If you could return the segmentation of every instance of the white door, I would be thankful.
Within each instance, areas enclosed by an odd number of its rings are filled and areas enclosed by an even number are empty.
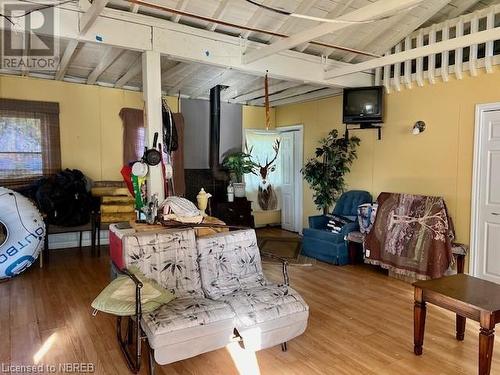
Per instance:
[[[281,213],[281,225],[283,229],[291,231],[296,231],[295,218],[295,183],[294,132],[281,132],[281,138],[280,153],[282,178],[281,193],[282,202]]]
[[[500,284],[500,110],[482,111],[479,124],[479,133],[475,147],[479,147],[476,157],[477,178],[476,185],[476,201],[475,205],[476,213],[476,247],[475,276],[495,282]]]

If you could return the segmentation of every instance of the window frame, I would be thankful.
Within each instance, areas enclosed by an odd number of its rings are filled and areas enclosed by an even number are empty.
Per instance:
[[[4,186],[12,189],[27,187],[35,181],[41,178],[50,176],[60,171],[61,167],[60,133],[59,130],[59,103],[31,101],[0,98],[0,117],[10,117],[24,119],[38,119],[40,122],[41,137],[40,152],[42,160],[42,171],[38,174],[25,174],[18,178],[6,177],[0,175],[0,186]],[[0,154],[15,153],[17,152],[2,152],[0,149]],[[26,152],[22,154],[38,154],[34,152]]]

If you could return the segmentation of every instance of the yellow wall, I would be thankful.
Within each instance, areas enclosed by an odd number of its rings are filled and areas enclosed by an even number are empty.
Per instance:
[[[242,123],[244,129],[264,129],[266,124],[265,121],[265,107],[243,106],[242,115]],[[276,111],[274,108],[270,108],[271,127],[274,128],[276,123]]]
[[[360,157],[353,164],[352,171],[347,178],[349,188],[369,190],[375,197],[382,191],[444,196],[454,222],[458,241],[469,243],[471,185],[475,104],[500,102],[500,71],[490,74],[481,73],[479,77],[466,77],[462,80],[453,80],[447,83],[438,83],[390,94],[385,96],[385,121],[381,141],[377,140],[376,130],[364,130],[352,132],[362,139],[358,152]],[[334,128],[342,130],[342,99],[340,96],[302,104],[279,106],[276,111],[276,126],[296,124],[304,124],[304,133],[305,161],[313,156],[318,140]],[[307,227],[307,217],[318,213],[313,203],[312,192],[304,182],[304,223]],[[427,125],[426,132],[414,137],[410,132],[416,120],[424,120]]]
[[[143,109],[142,93],[117,89],[47,80],[4,76],[0,76],[0,97],[4,98],[58,102],[60,106],[60,126],[62,167],[80,169],[93,180],[121,180],[120,170],[122,166],[122,124],[119,114],[121,108],[126,107]],[[169,104],[174,111],[177,107],[177,100],[169,97]]]

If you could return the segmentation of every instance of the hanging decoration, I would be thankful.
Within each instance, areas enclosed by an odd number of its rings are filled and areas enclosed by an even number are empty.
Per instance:
[[[266,70],[265,81],[265,112],[266,130],[268,131],[270,127],[270,111],[269,94],[269,90],[268,75]]]

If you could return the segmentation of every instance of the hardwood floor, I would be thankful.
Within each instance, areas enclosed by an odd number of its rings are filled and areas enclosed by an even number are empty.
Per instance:
[[[284,353],[277,347],[258,352],[256,357],[233,348],[219,350],[159,368],[157,374],[239,374],[258,374],[287,374],[419,374],[477,374],[478,324],[467,321],[465,341],[456,342],[454,315],[434,306],[428,306],[424,356],[416,357],[413,353],[413,293],[411,285],[389,278],[375,269],[364,266],[349,266],[339,267],[318,263],[311,267],[290,267],[291,285],[301,293],[310,306],[310,321],[306,333],[290,342],[288,352]],[[93,318],[89,304],[109,280],[109,257],[91,258],[86,248],[81,254],[76,250],[52,251],[50,262],[44,269],[33,267],[20,276],[0,284],[0,364],[32,364],[35,358],[42,364],[55,364],[67,362],[93,362],[96,367],[96,374],[129,374],[115,340],[114,319],[101,313]],[[500,343],[497,338],[491,374],[500,374]],[[279,265],[265,264],[265,271],[269,278],[279,281],[281,276]],[[147,374],[145,359],[141,374]]]

